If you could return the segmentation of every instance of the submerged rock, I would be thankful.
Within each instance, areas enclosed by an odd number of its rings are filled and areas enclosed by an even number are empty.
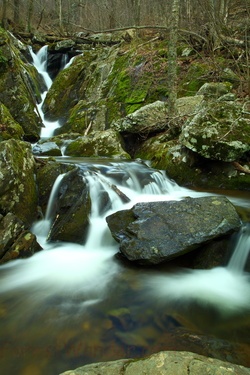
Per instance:
[[[114,375],[118,374],[125,375],[153,374],[156,375],[175,375],[180,374],[199,375],[204,374],[229,375],[233,374],[242,375],[250,375],[250,369],[245,367],[216,359],[189,352],[166,351],[154,354],[146,358],[138,359],[122,359],[114,361],[95,363],[86,365],[77,369],[64,372],[59,375],[63,375]]]
[[[239,229],[241,222],[240,218],[234,207],[226,197],[222,197],[210,196],[212,197],[192,198],[188,197],[180,201],[168,201],[141,203],[136,204],[132,209],[128,210],[119,211],[111,215],[106,218],[109,227],[113,236],[120,244],[120,252],[131,261],[136,261],[141,264],[155,264],[170,260],[197,248],[203,244],[209,241]]]

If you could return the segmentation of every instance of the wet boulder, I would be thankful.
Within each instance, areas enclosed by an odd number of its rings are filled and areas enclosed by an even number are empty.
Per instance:
[[[6,141],[0,142],[0,213],[5,214],[11,212],[24,222],[27,226],[31,225],[36,217],[38,200],[37,190],[35,178],[36,166],[34,158],[31,152],[31,147],[27,142],[11,139]]]
[[[33,148],[33,154],[39,156],[47,155],[48,156],[62,156],[61,150],[58,145],[55,142],[49,141],[39,144],[37,143]]]
[[[34,234],[29,231],[25,229],[24,223],[17,217],[13,213],[9,213],[6,215],[0,217],[0,265],[10,260],[18,258],[25,258],[30,256],[41,249],[41,247],[38,243]]]
[[[84,178],[83,177],[79,168],[75,168],[74,170],[66,173],[61,182],[58,192],[57,197],[55,198],[51,229],[48,236],[48,241],[62,241],[78,243],[82,244],[86,238],[89,222],[89,216],[91,208],[91,203],[88,186]]]
[[[193,198],[187,197],[180,201],[168,201],[140,203],[128,210],[119,211],[111,215],[106,218],[108,225],[113,237],[119,242],[121,253],[131,261],[135,261],[141,264],[155,264],[167,261],[179,256],[187,253],[205,244],[212,240],[223,236],[239,229],[241,222],[240,218],[235,208],[227,198],[222,196],[207,196],[209,197]]]
[[[39,205],[44,216],[45,215],[48,203],[52,189],[56,180],[58,176],[76,168],[70,164],[64,164],[50,160],[46,160],[38,158],[37,157],[36,162],[37,168],[36,179],[38,191]]]

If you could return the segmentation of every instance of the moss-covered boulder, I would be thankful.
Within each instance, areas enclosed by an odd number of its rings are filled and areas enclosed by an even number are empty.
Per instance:
[[[217,82],[208,82],[210,83],[206,83],[198,90],[197,95],[202,95],[207,98],[211,98],[215,99],[227,94],[231,91],[232,87],[233,86],[229,83]]]
[[[77,56],[69,67],[59,72],[52,85],[47,95],[43,105],[43,109],[46,119],[53,121],[59,119],[64,123],[68,118],[70,109],[74,107],[78,102],[79,100],[84,98],[86,89],[88,82],[88,70],[91,64],[96,58],[96,52],[92,51],[87,51],[82,55]]]
[[[22,128],[19,124],[20,123],[16,122],[10,113],[8,109],[4,104],[0,103],[0,141],[1,141],[9,139],[17,139],[21,140],[24,136],[24,132]]]
[[[130,157],[128,153],[126,153],[122,147],[122,139],[118,132],[111,129],[104,131],[96,131],[91,133],[87,136],[80,137],[73,141],[66,147],[65,151],[65,155],[70,156],[99,157],[107,157],[122,158],[129,159]]]
[[[146,137],[152,134],[163,132],[164,130],[169,129],[171,133],[175,133],[172,128],[180,127],[186,117],[194,116],[199,110],[203,101],[203,95],[179,98],[176,102],[176,119],[169,119],[168,114],[168,103],[161,101],[157,101],[144,106],[132,113],[111,123],[111,127],[120,133],[126,133],[137,134]]]
[[[248,368],[225,361],[189,352],[179,351],[162,351],[145,358],[137,359],[121,359],[113,361],[94,363],[88,364],[73,370],[66,371],[60,374],[61,375],[113,375],[121,374],[124,375],[152,374],[157,375],[185,375],[183,374],[196,375],[205,374],[228,375],[232,374],[239,375],[250,375],[250,369]]]
[[[15,121],[19,123],[24,132],[24,139],[32,142],[39,139],[41,124],[41,120],[36,110],[36,104],[39,94],[39,85],[40,79],[38,73],[34,67],[29,64],[19,49],[15,39],[12,35],[0,28],[0,100],[8,109]]]
[[[221,160],[227,162],[238,160],[246,155],[250,150],[250,115],[244,111],[243,106],[234,102],[220,101],[218,102],[210,102],[194,116],[192,120],[187,122],[182,131],[180,138],[181,144],[204,157],[213,160]]]
[[[12,212],[27,225],[30,225],[36,217],[38,200],[35,178],[35,162],[32,154],[30,145],[25,142],[11,139],[6,141],[0,142],[0,213],[5,214]]]
[[[25,258],[30,256],[34,254],[34,252],[41,250],[41,246],[37,243],[35,235],[25,229],[24,223],[17,217],[13,213],[9,213],[5,216],[1,216],[0,219],[0,264],[4,263],[10,260],[18,258]]]
[[[123,42],[115,46],[96,46],[93,50],[85,49],[81,56],[77,56],[69,67],[60,72],[53,83],[45,100],[43,107],[47,119],[52,120],[61,119],[62,126],[56,130],[56,134],[62,134],[68,132],[78,132],[82,134],[89,128],[93,131],[108,129],[113,122],[132,114],[143,106],[159,101],[164,102],[168,97],[168,79],[167,68],[168,42],[162,38],[156,38],[150,43],[135,37],[130,43]],[[195,94],[205,83],[214,81],[215,77],[221,82],[220,72],[222,73],[226,63],[223,59],[216,61],[218,69],[214,70],[214,61],[201,59],[196,56],[196,61],[184,54],[179,57],[178,72],[178,97],[190,96]],[[219,82],[221,86],[227,85]]]

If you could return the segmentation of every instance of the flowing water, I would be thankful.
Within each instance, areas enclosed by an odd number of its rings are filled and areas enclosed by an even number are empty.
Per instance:
[[[55,197],[64,175],[59,176],[52,190],[44,220],[34,223],[33,230],[44,249],[30,258],[12,261],[0,267],[0,320],[1,338],[0,367],[2,373],[26,375],[55,375],[86,363],[132,357],[136,358],[162,350],[187,350],[250,366],[249,334],[250,330],[250,291],[249,274],[244,270],[249,251],[250,226],[245,222],[238,236],[233,236],[234,251],[228,266],[205,270],[193,270],[181,268],[175,263],[153,267],[140,267],[123,262],[117,257],[118,245],[112,238],[105,219],[107,215],[118,210],[128,208],[140,201],[179,200],[186,196],[199,197],[210,193],[192,191],[179,186],[162,172],[155,170],[140,162],[118,162],[99,160],[58,158],[63,162],[78,163],[88,183],[91,195],[92,207],[88,237],[84,245],[69,243],[47,243],[46,238],[50,227]],[[238,197],[233,195],[228,198],[242,210],[248,211],[250,196]],[[113,184],[131,200],[125,204],[112,188]],[[105,190],[110,198],[110,204],[103,208],[100,198]]]

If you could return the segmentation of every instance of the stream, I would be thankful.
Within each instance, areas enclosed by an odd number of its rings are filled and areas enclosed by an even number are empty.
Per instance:
[[[44,249],[30,258],[12,261],[0,267],[0,320],[1,338],[0,367],[2,373],[24,375],[55,375],[88,363],[127,358],[138,358],[163,350],[186,350],[250,367],[250,287],[249,274],[244,270],[250,248],[250,224],[243,221],[241,232],[232,236],[232,255],[227,265],[209,270],[193,270],[181,267],[176,262],[152,267],[141,267],[121,261],[117,256],[119,249],[107,226],[105,218],[112,213],[132,206],[138,202],[169,200],[179,200],[187,196],[196,197],[216,193],[194,191],[179,186],[162,171],[155,170],[145,163],[137,161],[119,161],[60,157],[57,161],[76,164],[81,168],[90,188],[92,207],[88,237],[84,245],[69,243],[47,243],[46,239],[50,227],[53,202],[63,176],[59,176],[52,190],[45,217],[33,225],[32,230]],[[250,192],[226,192],[227,197],[249,218]],[[109,194],[111,206],[103,211],[99,197],[104,189]],[[125,205],[111,187],[113,183],[131,200]],[[44,138],[52,133],[44,128]],[[55,129],[58,124],[49,124]]]

